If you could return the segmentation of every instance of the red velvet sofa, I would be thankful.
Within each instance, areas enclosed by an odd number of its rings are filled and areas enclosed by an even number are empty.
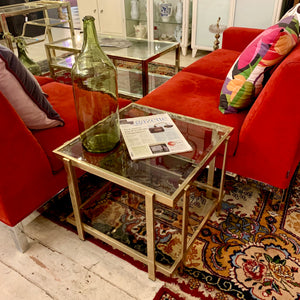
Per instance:
[[[2,114],[0,124],[0,138],[1,142],[0,155],[1,174],[0,187],[0,221],[12,227],[17,224],[61,190],[67,186],[67,180],[62,161],[55,157],[52,151],[63,143],[79,134],[73,95],[72,86],[56,82],[52,79],[47,77],[36,77],[41,86],[43,91],[48,95],[48,100],[64,121],[66,125],[42,130],[29,130],[11,105],[0,91],[0,110]],[[132,101],[124,99],[119,99],[120,109]]]
[[[227,170],[283,189],[287,188],[300,158],[300,90],[298,86],[300,77],[300,45],[299,43],[277,68],[250,110],[235,114],[223,114],[218,110],[220,92],[227,73],[236,59],[249,42],[259,34],[261,30],[232,27],[224,32],[222,49],[212,52],[184,69],[167,82],[137,102],[138,103],[234,127],[234,133],[229,144]],[[0,187],[0,221],[12,227],[17,224],[67,185],[66,173],[61,162],[51,151],[78,134],[78,129],[71,86],[55,82],[51,78],[41,77],[38,80],[44,92],[48,94],[48,100],[65,122],[65,126],[42,130],[29,130],[4,96],[0,92],[0,110],[2,114],[0,124],[0,138],[1,142],[0,155],[1,174]],[[126,106],[130,100],[120,99],[120,107]],[[220,166],[222,155],[217,155],[217,166]]]
[[[246,46],[263,31],[258,29],[232,27],[225,30],[223,35],[222,48],[210,53],[184,69],[168,81],[137,102],[141,104],[185,115],[234,127],[234,132],[229,142],[226,170],[248,178],[254,179],[282,189],[287,189],[300,159],[300,91],[299,87],[300,77],[300,43],[288,54],[275,70],[269,79],[253,105],[250,109],[234,114],[222,114],[218,108],[220,99],[220,92],[226,76],[230,68]],[[217,155],[217,166],[221,168],[222,155]]]

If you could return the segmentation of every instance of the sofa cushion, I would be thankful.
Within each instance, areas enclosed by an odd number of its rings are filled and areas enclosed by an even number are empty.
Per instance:
[[[43,85],[42,84],[43,91],[49,95],[48,100],[52,105],[55,110],[60,114],[65,121],[65,126],[52,128],[44,130],[36,130],[32,131],[34,135],[46,153],[52,168],[52,171],[55,173],[59,171],[63,168],[63,164],[61,160],[53,153],[53,150],[60,146],[65,142],[73,138],[79,134],[78,125],[77,120],[72,86],[61,83],[56,82],[53,82]],[[132,101],[124,99],[119,99],[119,107],[121,108],[127,105]]]
[[[263,29],[241,27],[240,27],[233,26],[235,27],[229,27],[223,32],[222,45],[222,49],[225,49],[237,51],[241,53],[257,36],[263,32]]]
[[[299,24],[297,18],[290,16],[282,19],[276,24],[263,31],[258,37],[254,39],[238,58],[231,68],[223,85],[220,97],[220,110],[224,113],[235,113],[250,107],[264,86],[274,68],[296,44],[298,40],[299,30]]]
[[[26,69],[11,50],[1,45],[0,46],[0,90],[17,112],[28,128],[33,129],[40,129],[58,126],[62,126],[64,123],[57,112],[52,107],[43,93],[38,83],[31,73]]]
[[[52,82],[44,85],[42,85],[43,91],[48,94],[48,100],[56,111],[61,115],[65,122],[65,125],[62,127],[57,127],[51,128],[44,130],[34,130],[32,131],[34,135],[46,153],[54,173],[59,171],[63,168],[63,164],[61,160],[55,156],[55,155],[52,151],[67,141],[79,134],[74,101],[73,94],[72,86],[56,82]]]
[[[34,76],[37,81],[39,84],[41,86],[48,83],[56,81],[53,78],[45,76],[35,76],[37,75]]]
[[[230,126],[234,128],[233,134],[229,141],[228,154],[233,155],[237,145],[240,128],[246,115],[245,111],[240,114],[229,114],[225,115],[220,112],[218,108],[220,91],[224,80],[209,77],[188,72],[181,72],[143,98],[137,101],[137,103],[172,112],[200,119]]]
[[[219,49],[204,56],[190,65],[186,67],[181,71],[185,72],[189,72],[193,73],[207,76],[223,80],[225,79],[230,69],[240,54],[240,52],[232,50],[223,49]]]

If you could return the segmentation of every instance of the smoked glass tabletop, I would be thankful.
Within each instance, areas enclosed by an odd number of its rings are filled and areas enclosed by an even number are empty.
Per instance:
[[[144,39],[139,39],[127,37],[115,37],[102,35],[98,37],[101,46],[104,52],[111,57],[120,58],[137,61],[146,61],[155,57],[159,57],[162,52],[168,51],[173,48],[175,49],[179,44],[176,42],[159,41],[157,40],[152,41]],[[83,39],[83,34],[75,35],[75,38],[69,38],[53,42],[54,43],[47,44],[48,46],[63,50],[68,50],[76,52],[80,52],[82,47]]]
[[[192,151],[178,154],[167,155],[144,159],[136,160],[131,160],[125,143],[121,136],[121,141],[112,151],[102,154],[98,154],[90,153],[84,150],[79,136],[53,151],[60,156],[69,159],[74,162],[75,167],[85,165],[85,170],[91,167],[91,170],[101,169],[102,173],[107,173],[109,177],[113,176],[117,178],[125,179],[129,182],[133,182],[153,191],[158,194],[169,199],[174,199],[182,190],[187,183],[198,174],[199,170],[207,165],[209,161],[217,151],[221,151],[220,147],[223,143],[230,135],[233,129],[230,127],[167,112],[192,148]],[[155,114],[164,113],[166,112],[133,103],[120,111],[120,119],[144,116]]]

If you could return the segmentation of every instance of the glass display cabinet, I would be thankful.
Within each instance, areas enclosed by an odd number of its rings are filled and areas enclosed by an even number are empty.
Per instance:
[[[108,1],[100,0],[77,0],[79,13],[81,19],[86,15],[91,15],[95,17],[97,30],[100,34],[125,36],[130,37],[153,40],[153,39],[166,41],[179,42],[182,49],[182,54],[186,56],[187,48],[191,43],[192,14],[193,0],[112,0]]]
[[[130,37],[144,38],[175,42],[179,42],[182,49],[183,55],[186,55],[187,49],[191,42],[190,35],[191,37],[192,13],[192,0],[124,0],[126,27],[126,35]]]
[[[193,0],[192,37],[191,48],[192,46],[192,56],[195,57],[198,50],[213,50],[214,40],[215,42],[215,35],[209,31],[209,26],[215,24],[220,16],[220,25],[228,27],[230,26],[245,27],[259,28],[263,29],[268,27],[277,22],[281,16],[282,7],[286,0],[255,0],[251,1],[245,0]],[[220,37],[220,46],[222,42]]]

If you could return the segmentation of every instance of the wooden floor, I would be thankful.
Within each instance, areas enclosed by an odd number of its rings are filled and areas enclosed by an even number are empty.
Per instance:
[[[37,218],[25,226],[25,233],[29,238],[31,247],[24,254],[17,250],[11,237],[9,228],[0,223],[0,300],[13,300],[68,299],[73,300],[78,299],[128,300],[139,299],[143,300],[152,299],[163,284],[160,280],[153,281],[149,279],[146,272],[137,269],[125,261],[107,252],[87,241],[82,241],[73,233],[57,225],[41,216]]]

